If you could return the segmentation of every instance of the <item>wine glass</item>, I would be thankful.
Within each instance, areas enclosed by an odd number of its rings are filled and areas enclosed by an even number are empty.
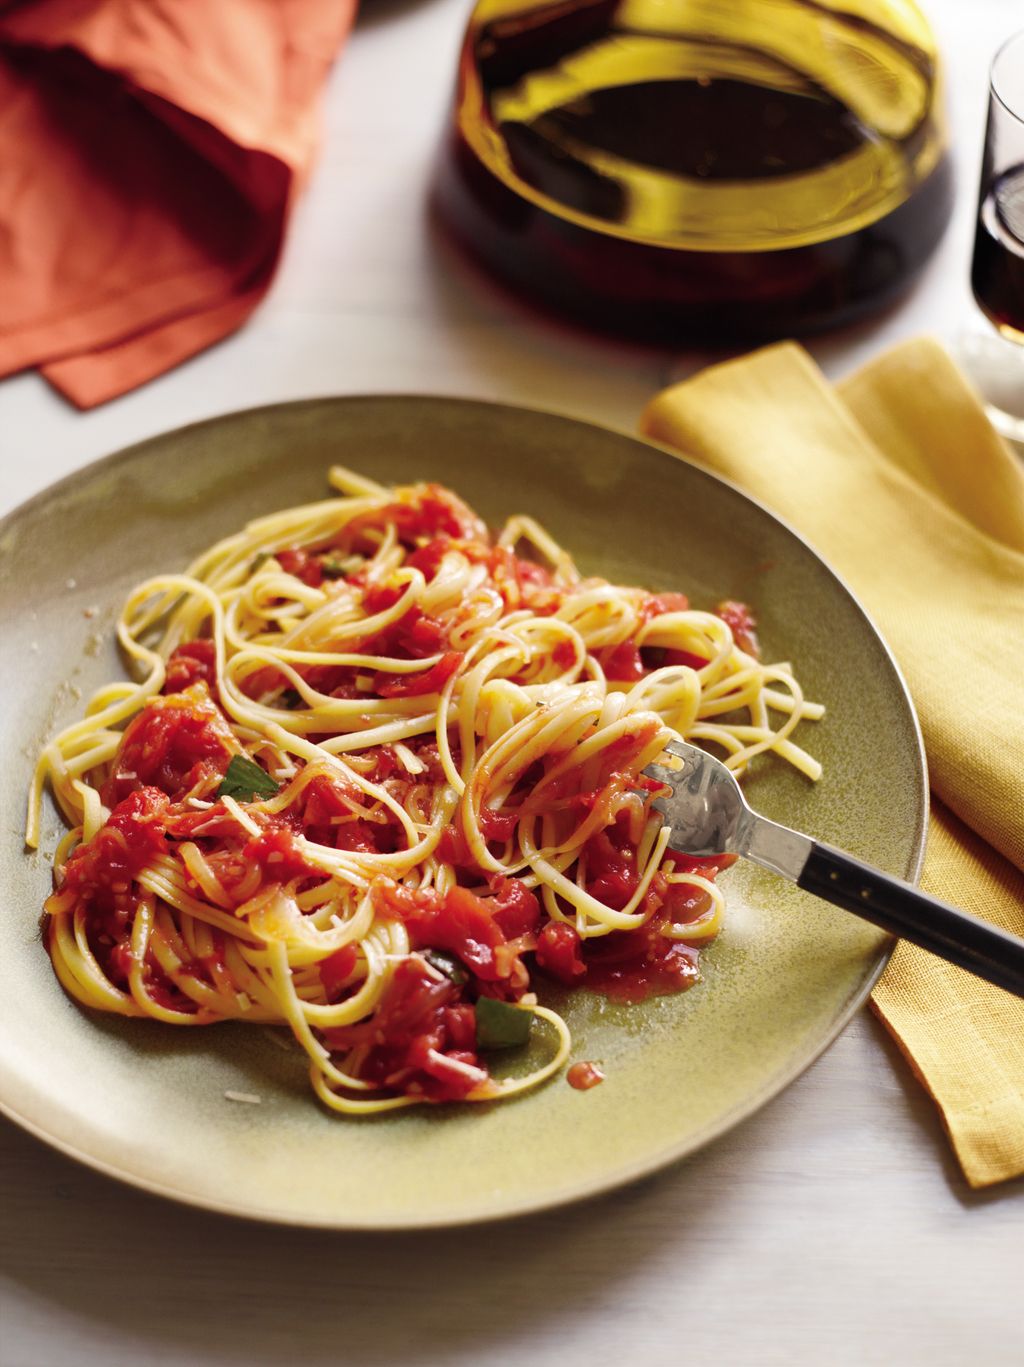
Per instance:
[[[973,331],[960,340],[961,358],[985,400],[991,421],[1003,435],[1017,442],[1024,442],[1024,30],[1008,40],[997,53],[991,68],[989,105],[971,278],[974,299],[992,327]]]

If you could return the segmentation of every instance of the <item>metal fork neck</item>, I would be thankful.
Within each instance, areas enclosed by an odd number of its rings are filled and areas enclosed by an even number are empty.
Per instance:
[[[758,864],[795,882],[800,877],[814,844],[811,838],[753,813],[748,808],[747,819],[742,824],[741,842],[744,846],[738,852]]]

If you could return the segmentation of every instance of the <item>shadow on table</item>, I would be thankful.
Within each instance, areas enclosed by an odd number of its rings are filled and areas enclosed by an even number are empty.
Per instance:
[[[502,1344],[506,1352],[539,1337],[571,1343],[576,1323],[600,1316],[613,1280],[619,1298],[631,1282],[656,1275],[660,1252],[677,1270],[715,1222],[740,1218],[743,1185],[723,1180],[722,1144],[680,1168],[583,1205],[501,1224],[410,1234],[336,1234],[247,1223],[182,1207],[121,1186],[48,1150],[0,1119],[8,1170],[3,1179],[8,1276],[57,1313],[96,1324],[95,1339],[119,1347],[108,1360],[268,1364],[350,1362],[366,1367],[437,1360],[480,1360]],[[767,1124],[763,1115],[742,1130]]]
[[[908,1210],[921,1212],[936,1230],[949,1226],[933,1174],[941,1168],[951,1196],[965,1210],[1021,1197],[1022,1180],[976,1194],[967,1188],[949,1151],[937,1113],[877,1021],[840,1039],[841,1066],[822,1059],[789,1091],[685,1164],[599,1199],[513,1222],[414,1234],[336,1234],[247,1223],[175,1205],[119,1185],[67,1160],[0,1120],[0,1198],[5,1214],[0,1240],[20,1311],[60,1323],[62,1340],[106,1345],[104,1363],[217,1364],[351,1363],[363,1367],[524,1359],[543,1344],[546,1362],[571,1357],[573,1340],[593,1342],[594,1324],[612,1312],[616,1342],[648,1342],[681,1323],[680,1304],[698,1314],[709,1285],[742,1297],[746,1285],[772,1286],[774,1319],[799,1326],[808,1314],[797,1269],[807,1259],[833,1261],[853,1236],[828,1213],[862,1211],[868,1220],[881,1214],[873,1198],[878,1162],[896,1163]],[[874,1246],[876,1277],[898,1298],[905,1251]]]
[[[434,191],[430,186],[421,209],[421,246],[429,267],[424,274],[438,312],[453,323],[489,321],[524,334],[524,343],[555,351],[562,349],[587,358],[593,366],[619,365],[657,376],[651,394],[670,378],[673,368],[696,369],[698,364],[735,355],[736,349],[725,348],[713,353],[677,346],[661,345],[601,331],[560,313],[554,307],[526,297],[513,286],[493,275],[456,239],[438,208]],[[448,333],[458,340],[458,327],[449,327]],[[692,356],[689,368],[680,359]]]
[[[595,363],[643,367],[658,376],[649,393],[683,379],[700,370],[772,344],[772,338],[697,343],[647,342],[600,331],[559,313],[554,307],[524,297],[520,292],[488,271],[456,238],[439,207],[436,191],[430,186],[423,209],[422,238],[432,269],[426,271],[439,312],[455,322],[494,315],[532,335],[539,344],[592,354]],[[876,333],[897,314],[905,302],[902,298],[869,317],[852,324],[797,338],[823,368],[838,362],[843,373],[851,367],[841,364],[846,354],[869,346]]]
[[[365,29],[400,20],[408,14],[427,5],[431,0],[361,0],[356,23],[358,28]]]
[[[929,1138],[937,1166],[942,1170],[950,1191],[963,1209],[970,1209],[997,1203],[1004,1199],[1018,1199],[1024,1192],[1024,1177],[979,1190],[973,1189],[968,1185],[944,1130],[938,1108],[911,1072],[906,1060],[883,1024],[872,1012],[865,1012],[865,1019],[870,1022],[871,1033],[891,1064],[893,1080],[921,1133]]]

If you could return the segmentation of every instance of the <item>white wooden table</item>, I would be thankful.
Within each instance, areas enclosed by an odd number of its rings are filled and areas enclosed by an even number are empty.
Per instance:
[[[935,1111],[876,1022],[865,1012],[807,1074],[759,1115],[699,1156],[639,1186],[586,1205],[505,1226],[420,1236],[334,1236],[245,1225],[163,1203],[91,1174],[0,1121],[0,1367],[134,1367],[224,1364],[575,1364],[866,1365],[1024,1364],[1024,1181],[972,1195],[951,1159]],[[171,426],[242,406],[333,392],[428,391],[519,401],[630,427],[653,390],[703,361],[617,347],[543,323],[491,289],[425,228],[425,186],[469,0],[366,0],[365,13],[330,84],[322,164],[297,215],[282,269],[269,299],[242,333],[141,391],[87,415],[75,414],[31,374],[0,384],[0,513],[91,458]],[[1024,20],[1019,0],[929,0],[947,58],[952,132],[960,170],[959,214],[918,291],[887,318],[822,342],[814,351],[830,373],[841,374],[889,341],[927,330],[950,336],[972,315],[966,277],[989,59],[997,43]]]

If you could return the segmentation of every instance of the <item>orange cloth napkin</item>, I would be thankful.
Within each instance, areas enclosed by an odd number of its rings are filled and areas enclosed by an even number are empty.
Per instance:
[[[357,0],[28,0],[13,4],[0,2],[0,377],[36,365],[54,386],[81,408],[91,407],[141,384],[225,336],[244,321],[268,288],[279,254],[291,204],[312,162],[316,143],[318,99],[331,63],[352,22]]]

